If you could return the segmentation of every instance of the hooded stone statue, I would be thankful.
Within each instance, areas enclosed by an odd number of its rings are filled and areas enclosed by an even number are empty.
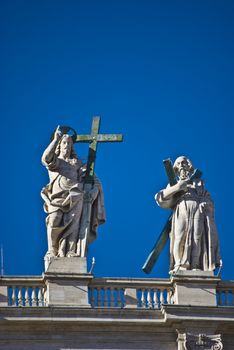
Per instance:
[[[172,222],[170,236],[170,269],[173,273],[179,270],[196,270],[213,271],[216,267],[220,266],[220,254],[219,241],[214,216],[214,204],[209,193],[205,188],[203,179],[195,179],[190,182],[190,177],[194,169],[190,160],[184,156],[177,158],[174,164],[174,170],[179,179],[178,183],[173,186],[168,186],[155,195],[155,199],[160,207],[173,209]]]

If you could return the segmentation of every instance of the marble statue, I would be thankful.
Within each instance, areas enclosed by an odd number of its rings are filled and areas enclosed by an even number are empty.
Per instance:
[[[102,188],[101,183],[95,175],[92,185],[86,186],[85,181],[86,168],[78,158],[74,148],[72,137],[67,134],[63,134],[58,127],[54,134],[54,138],[44,152],[42,158],[42,163],[48,170],[50,182],[46,187],[42,189],[41,195],[44,200],[44,211],[48,214],[46,219],[48,242],[48,248],[47,257],[70,257],[79,256],[83,257],[87,255],[87,246],[96,238],[97,226],[105,222],[105,213]],[[86,227],[88,222],[89,227]]]
[[[170,237],[170,268],[172,273],[176,273],[179,270],[196,270],[213,271],[216,267],[220,266],[220,256],[219,241],[214,216],[214,205],[210,195],[205,188],[203,179],[197,179],[189,180],[194,170],[192,163],[186,156],[179,156],[176,160],[173,167],[175,174],[179,180],[174,186],[169,185],[154,196],[156,201],[160,207],[173,209]]]

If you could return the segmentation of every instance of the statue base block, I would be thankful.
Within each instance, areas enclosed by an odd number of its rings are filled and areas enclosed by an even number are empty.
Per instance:
[[[91,281],[93,277],[92,275],[87,273],[87,262],[86,258],[74,257],[68,258],[55,258],[51,259],[49,264],[44,275],[44,279],[46,286],[46,302],[47,306],[63,306],[90,307],[88,296],[88,285]]]
[[[212,271],[195,271],[185,270],[183,271],[178,271],[176,275],[172,275],[172,280],[175,291],[174,296],[174,304],[184,305],[188,305],[195,306],[193,305],[204,306],[217,306],[216,294],[216,290],[217,284],[220,280],[220,278],[215,276]]]
[[[51,258],[45,269],[46,274],[47,273],[72,274],[83,274],[87,273],[87,259],[84,257],[69,257],[71,258],[65,257],[62,258],[58,257],[54,257],[56,258]]]

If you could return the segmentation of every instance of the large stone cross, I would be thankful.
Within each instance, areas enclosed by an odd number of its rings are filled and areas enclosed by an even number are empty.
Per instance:
[[[89,149],[87,167],[86,175],[85,179],[85,183],[92,183],[93,181],[95,162],[98,143],[99,142],[120,142],[124,139],[122,134],[99,134],[100,122],[100,117],[96,115],[93,119],[92,123],[91,132],[89,135],[76,135],[76,138],[74,142],[78,143],[80,142],[84,142],[89,143]]]

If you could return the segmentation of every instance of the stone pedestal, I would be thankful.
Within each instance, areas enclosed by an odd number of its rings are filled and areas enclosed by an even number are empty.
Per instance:
[[[172,280],[175,291],[174,296],[174,303],[181,305],[188,305],[211,306],[217,306],[216,295],[216,287],[219,280],[220,282],[220,278],[214,276],[213,272],[207,271],[192,271],[186,270],[184,271],[178,271],[177,275],[172,275]]]
[[[46,286],[46,293],[45,297],[47,306],[67,306],[86,307],[90,307],[88,296],[88,286],[93,277],[92,275],[87,273],[87,263],[86,258],[75,257],[69,258],[55,258],[51,260],[46,271],[44,275],[44,279]]]
[[[7,286],[0,286],[0,307],[3,306],[7,306],[8,304],[8,295]]]
[[[66,258],[68,257],[58,258],[56,257],[51,259],[45,271],[46,274],[75,274],[87,274],[87,260],[84,256],[84,258],[78,257],[74,257]]]

